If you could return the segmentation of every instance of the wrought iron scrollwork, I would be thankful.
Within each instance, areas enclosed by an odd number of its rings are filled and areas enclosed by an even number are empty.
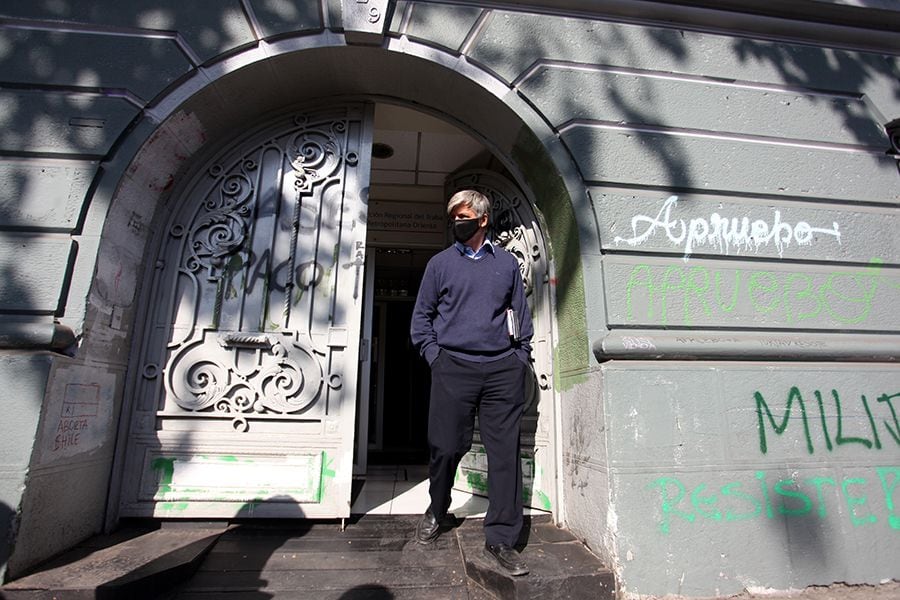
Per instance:
[[[206,211],[199,215],[190,228],[185,266],[189,271],[196,271],[203,267],[207,268],[210,280],[217,277],[225,262],[225,258],[241,248],[246,238],[249,218],[251,211],[250,201],[254,194],[253,183],[249,173],[257,168],[256,162],[247,159],[242,166],[242,172],[230,174],[224,178],[218,186],[218,193],[207,200],[204,206]],[[184,227],[174,227],[171,233],[178,238],[183,234]],[[210,174],[221,174],[221,166],[215,166],[210,170]]]
[[[302,209],[318,214],[324,211],[324,191],[341,177],[341,169],[360,160],[346,140],[350,127],[346,113],[314,120],[303,114],[294,118],[291,130],[269,139],[227,164],[219,163],[210,166],[202,203],[167,231],[178,243],[172,245],[172,256],[178,265],[179,283],[173,287],[176,305],[164,371],[167,397],[173,401],[165,409],[231,418],[236,430],[247,431],[250,417],[282,415],[287,421],[308,409],[322,396],[324,389],[337,389],[341,384],[341,373],[325,373],[326,351],[317,346],[310,319],[296,318],[296,325],[287,318],[299,298],[292,292],[297,284],[303,291],[320,283],[325,272],[299,234]],[[279,244],[281,264],[288,274],[283,284],[283,320],[273,319],[267,293],[277,287],[274,272],[265,272],[263,292],[256,292],[246,273],[252,268],[270,269],[276,248],[270,244]],[[262,202],[275,202],[270,214],[279,214],[279,227],[291,228],[289,242],[270,224],[267,229],[254,224]],[[272,180],[293,181],[293,203]],[[249,322],[266,331],[223,331],[218,328],[237,329]],[[145,379],[155,378],[160,369],[156,366],[145,371]],[[322,217],[317,216],[316,227],[321,227]],[[305,321],[306,331],[296,331]]]
[[[290,149],[291,157],[291,164],[295,173],[295,186],[298,191],[304,193],[309,193],[316,184],[334,175],[341,166],[342,155],[340,146],[336,134],[342,134],[346,129],[346,124],[342,121],[337,121],[332,123],[330,132],[319,130],[310,130],[299,133],[294,139]]]
[[[515,256],[519,263],[519,267],[525,290],[527,296],[532,294],[534,287],[533,277],[534,269],[534,263],[529,251],[528,245],[525,234],[525,228],[521,225],[512,229],[504,231],[497,235],[494,243],[502,247]]]
[[[329,385],[316,352],[308,345],[280,334],[226,332],[213,337],[210,332],[200,341],[186,345],[178,352],[172,355],[166,368],[166,386],[171,398],[182,409],[193,412],[206,412],[232,417],[235,429],[246,431],[248,416],[267,414],[285,415],[302,411],[318,398],[324,385]]]

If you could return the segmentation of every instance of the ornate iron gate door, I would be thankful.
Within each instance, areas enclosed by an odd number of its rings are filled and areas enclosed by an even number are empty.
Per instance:
[[[341,517],[349,515],[366,232],[367,194],[372,135],[372,107],[360,104],[288,115],[251,132],[212,160],[172,202],[172,215],[162,230],[156,268],[149,293],[124,468],[120,516],[215,517],[250,516],[279,517]]]
[[[512,181],[494,172],[481,170],[470,170],[454,174],[447,182],[447,197],[462,189],[477,189],[491,200],[491,238],[494,243],[503,247],[518,259],[534,324],[532,375],[526,383],[527,404],[522,422],[521,447],[524,502],[526,506],[549,511],[556,507],[556,477],[554,445],[554,393],[552,387],[552,311],[549,281],[549,265],[546,249],[537,218],[524,195]],[[487,495],[487,458],[476,423],[475,439],[472,450],[463,457],[456,475],[455,487],[472,493]]]

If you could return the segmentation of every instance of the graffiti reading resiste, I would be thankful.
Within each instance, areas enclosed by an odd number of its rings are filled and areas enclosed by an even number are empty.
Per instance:
[[[661,497],[659,532],[669,534],[676,518],[688,524],[703,520],[728,523],[760,518],[774,519],[778,516],[788,518],[810,516],[826,519],[830,513],[843,513],[839,501],[830,491],[839,491],[845,505],[848,518],[854,527],[884,523],[892,530],[900,532],[900,502],[897,498],[900,487],[900,467],[875,467],[874,469],[839,478],[823,476],[804,478],[781,478],[774,481],[766,471],[757,471],[753,481],[729,481],[711,488],[705,481],[689,487],[676,477],[660,477],[647,487],[658,489]]]
[[[879,466],[840,477],[819,476],[775,478],[765,471],[755,471],[755,481],[732,481],[711,485],[705,482],[686,484],[678,477],[660,477],[647,486],[660,492],[659,531],[668,535],[675,520],[692,523],[702,520],[725,523],[758,518],[791,518],[812,515],[824,520],[832,512],[845,513],[854,527],[884,523],[892,530],[900,532],[900,466]],[[858,406],[866,416],[866,421],[855,420],[856,430],[847,433],[844,415],[844,403],[838,390],[832,389],[828,395],[817,389],[812,391],[818,410],[811,415],[799,387],[792,387],[788,393],[783,413],[774,413],[764,395],[758,391],[754,393],[760,454],[767,455],[770,450],[771,435],[784,436],[790,424],[801,430],[808,455],[817,451],[814,439],[825,440],[819,451],[835,452],[846,445],[872,451],[900,448],[900,423],[895,402],[900,403],[900,392],[873,396],[874,403],[865,395],[860,395]],[[821,437],[811,435],[814,427],[820,428]],[[790,419],[793,411],[799,412],[799,418]],[[837,508],[838,501],[846,505],[844,510]]]

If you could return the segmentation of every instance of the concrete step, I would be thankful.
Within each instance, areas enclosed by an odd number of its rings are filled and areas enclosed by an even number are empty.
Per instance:
[[[544,600],[569,599],[614,600],[616,594],[614,574],[571,533],[555,526],[549,515],[526,517],[526,528],[520,540],[519,546],[525,546],[522,555],[530,570],[528,575],[517,577],[509,576],[493,559],[483,556],[484,540],[481,520],[467,520],[455,530],[463,556],[467,576],[473,582],[488,593],[505,600],[540,598]]]
[[[493,560],[483,557],[483,520],[475,519],[455,520],[432,545],[423,546],[412,539],[419,516],[372,516],[352,519],[344,530],[339,523],[312,521],[256,521],[232,524],[161,523],[151,524],[155,530],[127,530],[88,541],[30,575],[0,587],[0,600],[109,598],[187,600],[217,600],[224,597],[335,600],[358,597],[443,600],[572,599],[612,600],[615,596],[614,575],[569,532],[554,525],[550,516],[528,516],[521,541],[531,573],[518,579],[508,576]]]
[[[0,587],[0,598],[7,600],[39,600],[134,599],[151,598],[193,574],[206,554],[227,528],[227,524],[217,524],[165,526],[156,530],[128,529],[109,536],[100,536],[91,539],[28,575]]]
[[[367,515],[348,519],[344,529],[340,523],[321,521],[246,521],[233,527],[222,536],[193,576],[158,600],[205,600],[273,598],[279,600],[342,600],[367,598],[373,600],[475,600],[469,593],[460,550],[455,536],[448,530],[431,545],[420,545],[413,538],[419,515]],[[496,600],[489,595],[478,600]]]

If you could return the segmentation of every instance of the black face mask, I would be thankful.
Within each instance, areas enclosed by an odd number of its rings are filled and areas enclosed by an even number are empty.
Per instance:
[[[472,218],[470,219],[461,219],[453,221],[453,230],[454,238],[461,243],[465,243],[475,235],[479,228],[479,224],[480,218]]]

